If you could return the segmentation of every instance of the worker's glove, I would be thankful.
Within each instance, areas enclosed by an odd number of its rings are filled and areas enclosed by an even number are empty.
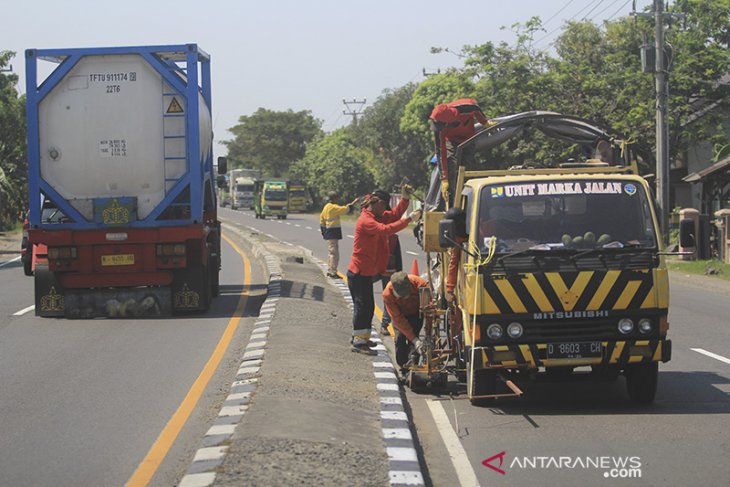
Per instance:
[[[453,292],[446,291],[445,296],[446,302],[449,304],[453,303],[454,299],[454,295]]]
[[[418,338],[416,338],[413,343],[414,346],[417,353],[419,354],[423,354],[423,350],[424,346],[423,342]]]
[[[421,218],[422,212],[420,209],[417,209],[410,213],[408,216],[409,219],[414,222],[419,220]]]
[[[406,183],[401,184],[401,194],[402,198],[406,199],[410,199],[413,193],[413,187]]]

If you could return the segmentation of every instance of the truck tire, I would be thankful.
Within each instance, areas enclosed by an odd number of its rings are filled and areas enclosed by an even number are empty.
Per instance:
[[[219,259],[212,256],[209,260],[210,288],[210,293],[212,297],[217,297],[219,294],[220,285],[219,284],[219,274],[220,272]]]
[[[32,265],[33,255],[33,246],[28,243],[28,238],[23,236],[21,244],[21,248],[24,252],[21,259],[23,265],[24,275],[29,276],[33,275]]]
[[[492,369],[477,369],[479,370],[474,370],[472,387],[470,396],[479,396],[495,394],[497,377],[497,371]],[[486,398],[470,398],[471,404],[477,406],[484,406],[489,404],[490,399]],[[471,366],[470,362],[467,366],[467,382],[471,376]]]
[[[627,389],[628,394],[631,400],[640,404],[651,404],[654,400],[656,393],[658,381],[658,362],[653,362],[649,363],[633,365],[625,370]]]
[[[24,276],[32,276],[33,274],[32,264],[32,260],[25,260],[23,263]]]

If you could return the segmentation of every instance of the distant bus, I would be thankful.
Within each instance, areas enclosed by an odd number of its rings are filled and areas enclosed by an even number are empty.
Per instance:
[[[301,212],[306,212],[308,205],[308,195],[304,183],[298,182],[289,182],[289,205],[288,210],[290,213]]]
[[[255,196],[254,207],[256,218],[264,219],[267,216],[277,216],[278,219],[286,219],[288,210],[288,181],[280,180],[266,179],[268,180],[255,180]]]

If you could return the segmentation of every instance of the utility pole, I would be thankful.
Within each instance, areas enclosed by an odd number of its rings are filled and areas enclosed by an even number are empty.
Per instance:
[[[669,231],[670,195],[670,176],[668,155],[669,151],[667,110],[668,98],[668,90],[667,73],[665,63],[664,21],[663,16],[663,0],[654,0],[655,34],[655,81],[656,103],[656,162],[657,166],[656,173],[656,186],[664,244],[668,244]]]
[[[669,233],[670,194],[669,148],[668,125],[668,68],[665,62],[666,47],[664,37],[664,18],[673,16],[664,12],[663,0],[653,0],[654,13],[639,13],[633,10],[632,15],[639,17],[653,17],[655,26],[655,40],[653,54],[649,49],[648,45],[642,48],[642,59],[644,72],[653,72],[655,76],[655,90],[656,108],[655,112],[656,154],[656,187],[659,215],[663,241],[668,245]]]
[[[360,101],[353,98],[353,100],[349,101],[342,99],[343,104],[347,107],[347,110],[343,110],[343,114],[347,115],[351,115],[353,118],[353,125],[357,125],[357,115],[364,113],[355,109],[351,108],[350,105],[360,105],[360,110],[366,102],[366,98]]]

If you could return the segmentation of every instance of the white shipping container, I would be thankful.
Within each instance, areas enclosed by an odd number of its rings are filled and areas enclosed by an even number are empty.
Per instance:
[[[40,176],[87,218],[93,220],[93,200],[97,198],[118,197],[137,197],[137,216],[144,219],[163,199],[176,180],[187,173],[187,159],[193,164],[201,164],[210,150],[212,142],[211,116],[202,96],[198,94],[200,154],[187,157],[186,150],[185,98],[175,91],[141,56],[134,55],[85,56],[42,101],[39,106]]]

